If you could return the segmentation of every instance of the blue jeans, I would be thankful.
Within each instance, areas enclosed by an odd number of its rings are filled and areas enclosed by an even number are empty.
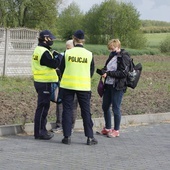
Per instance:
[[[112,109],[114,117],[114,130],[119,130],[120,128],[121,117],[121,113],[120,108],[124,92],[123,90],[117,90],[111,85],[106,85],[103,97],[102,110],[103,108],[105,123],[105,128],[110,129],[112,128],[112,115],[110,110],[110,106],[112,105]]]

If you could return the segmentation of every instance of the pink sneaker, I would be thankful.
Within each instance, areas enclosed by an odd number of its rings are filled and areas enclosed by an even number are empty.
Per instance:
[[[101,132],[102,135],[108,135],[108,133],[112,132],[112,129],[107,129],[104,127]]]
[[[111,138],[114,137],[118,137],[120,135],[118,130],[114,130],[114,128],[112,131],[107,134],[107,136]]]

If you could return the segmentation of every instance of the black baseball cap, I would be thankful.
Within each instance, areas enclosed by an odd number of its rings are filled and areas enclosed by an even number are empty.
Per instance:
[[[77,30],[74,34],[75,37],[79,39],[84,39],[84,34],[83,30]]]
[[[39,37],[39,38],[44,39],[46,37],[48,37],[52,39],[53,40],[57,38],[48,30],[44,30],[40,32]]]

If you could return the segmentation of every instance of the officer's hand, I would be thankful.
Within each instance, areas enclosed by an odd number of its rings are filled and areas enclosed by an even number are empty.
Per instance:
[[[56,58],[58,57],[59,52],[58,52],[54,50],[52,52],[53,57]]]

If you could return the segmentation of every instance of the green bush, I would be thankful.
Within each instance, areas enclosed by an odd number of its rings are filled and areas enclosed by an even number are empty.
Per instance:
[[[169,36],[165,38],[164,41],[163,40],[160,44],[160,51],[163,53],[169,53],[170,51],[170,36]]]
[[[127,39],[126,40],[124,39],[121,40],[122,44],[122,46],[128,47],[132,49],[141,49],[145,48],[147,43],[147,38],[143,35],[145,34],[143,34],[138,31],[134,31],[128,34],[130,35],[127,35]]]

